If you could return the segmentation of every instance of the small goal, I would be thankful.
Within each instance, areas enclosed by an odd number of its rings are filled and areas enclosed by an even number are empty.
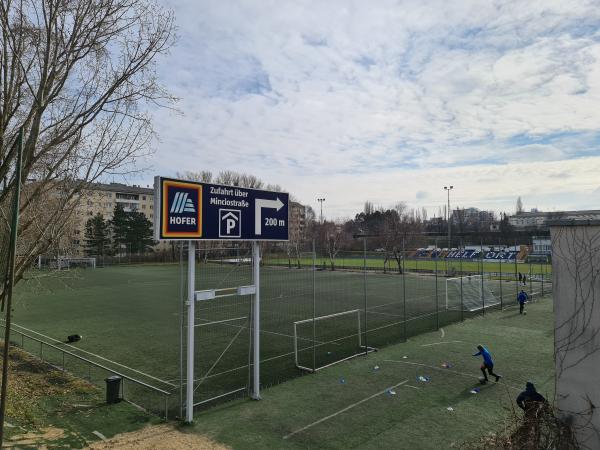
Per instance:
[[[53,258],[44,258],[40,256],[38,258],[38,269],[47,268],[55,270],[69,270],[72,268],[79,267],[95,269],[96,267],[96,257],[75,257],[61,256]]]
[[[500,304],[500,299],[496,297],[490,287],[489,283],[484,279],[482,275],[473,275],[446,279],[446,310],[460,310],[472,312],[480,310]]]
[[[361,327],[361,315],[364,311],[355,309],[298,321],[293,323],[294,354],[296,367],[305,371],[314,372],[346,360],[378,350],[375,348],[366,346],[363,341],[363,331]]]

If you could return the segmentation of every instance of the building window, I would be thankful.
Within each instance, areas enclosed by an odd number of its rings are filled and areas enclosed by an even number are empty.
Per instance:
[[[146,196],[142,196],[142,198],[145,202],[146,199]]]
[[[116,196],[117,199],[130,200],[139,200],[139,195],[135,194],[129,194],[117,193]]]
[[[144,204],[142,204],[142,209],[146,209],[146,205]]]

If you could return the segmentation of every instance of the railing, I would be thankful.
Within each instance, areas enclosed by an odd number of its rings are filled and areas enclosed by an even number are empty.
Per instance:
[[[121,398],[126,401],[151,412],[156,413],[156,408],[149,407],[145,407],[129,399],[125,395],[125,381],[127,380],[143,390],[163,397],[164,403],[163,416],[166,421],[168,419],[169,399],[172,393],[156,387],[131,377],[120,372],[81,356],[18,330],[11,328],[11,334],[15,333],[20,335],[20,348],[30,354],[35,355],[35,353],[26,349],[25,344],[25,338],[35,342],[39,343],[39,359],[64,372],[67,371],[65,361],[65,356],[71,357],[78,361],[83,362],[87,367],[88,371],[88,375],[87,379],[92,383],[92,368],[100,369],[111,375],[117,375],[122,378],[121,389]],[[48,358],[44,359],[44,349],[47,348],[60,352],[62,364]],[[79,374],[74,371],[69,371],[74,374],[85,378],[84,374]],[[19,346],[18,342],[11,338],[12,343]],[[0,326],[4,329],[6,325],[2,322]]]

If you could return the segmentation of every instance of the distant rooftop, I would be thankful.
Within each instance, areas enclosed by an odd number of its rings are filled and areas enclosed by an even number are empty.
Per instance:
[[[88,189],[93,190],[97,190],[114,192],[125,193],[142,194],[151,195],[155,194],[153,188],[147,187],[147,188],[137,185],[128,185],[120,183],[92,183]]]
[[[588,215],[595,216],[600,215],[600,210],[577,210],[575,211],[553,211],[547,212],[541,211],[516,213],[513,217],[546,217],[567,218],[571,216],[576,217],[580,217]]]

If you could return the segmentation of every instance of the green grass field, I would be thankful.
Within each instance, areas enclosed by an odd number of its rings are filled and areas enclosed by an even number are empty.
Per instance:
[[[427,449],[458,448],[462,442],[475,440],[487,432],[500,430],[514,405],[515,396],[524,388],[525,381],[533,380],[539,391],[551,400],[553,396],[553,314],[551,297],[528,306],[528,315],[522,317],[515,308],[493,313],[411,338],[407,342],[390,346],[375,353],[336,365],[315,374],[296,379],[263,392],[263,400],[233,402],[196,415],[193,431],[206,434],[234,448],[323,449]],[[494,355],[497,371],[504,376],[500,382],[482,386],[478,383],[480,358],[471,356],[479,342],[486,345]],[[429,382],[416,381],[418,376],[431,377]],[[473,388],[481,388],[478,394],[469,393]],[[452,363],[451,369],[441,367],[445,363]],[[393,386],[395,395],[391,395],[386,391]]]
[[[173,393],[171,407],[175,409],[179,401],[181,322],[186,323],[181,296],[186,282],[178,265],[144,265],[140,266],[117,266],[91,270],[31,273],[29,280],[19,284],[15,301],[15,328],[140,380]],[[312,322],[298,326],[299,363],[309,367],[326,365],[363,350],[358,341],[358,320],[360,320],[361,344],[379,348],[403,341],[407,338],[460,320],[468,315],[457,309],[446,311],[446,279],[428,274],[386,274],[263,267],[261,283],[262,303],[261,314],[262,332],[261,353],[263,385],[270,386],[295,377],[302,373],[295,367],[294,356],[293,322],[348,311],[360,311],[316,322],[314,337]],[[250,379],[250,297],[233,296],[197,304],[196,310],[196,403],[236,390],[240,396],[246,395]],[[196,289],[221,288],[251,284],[251,271],[248,265],[208,263],[197,265]],[[515,282],[487,281],[497,296],[502,286],[506,301],[512,302],[515,294]],[[86,365],[68,357],[65,366],[76,374],[87,375],[89,370]],[[43,358],[61,366],[61,352],[44,348]],[[68,334],[80,334],[84,339],[73,346],[63,342]],[[33,353],[39,353],[38,343],[24,338],[24,347]],[[138,401],[145,406],[144,393],[140,391]],[[106,373],[100,372],[95,380],[101,382]],[[129,396],[135,394],[135,388],[128,387]],[[17,333],[12,339],[20,344]]]

